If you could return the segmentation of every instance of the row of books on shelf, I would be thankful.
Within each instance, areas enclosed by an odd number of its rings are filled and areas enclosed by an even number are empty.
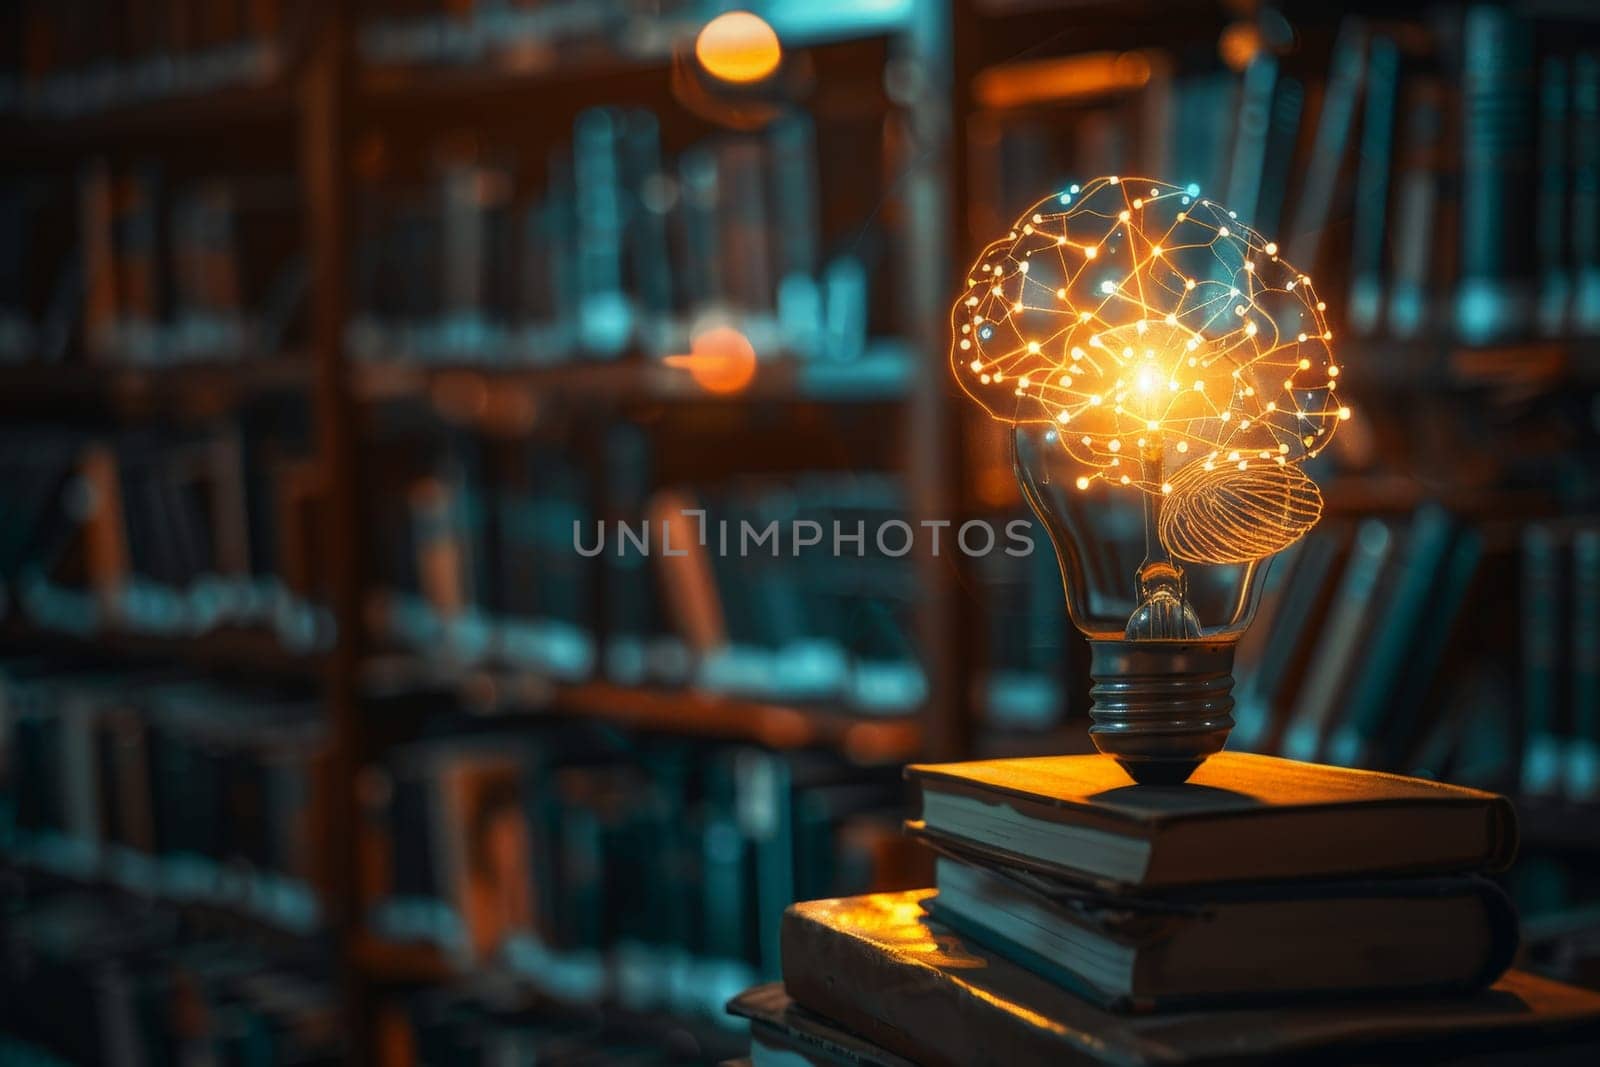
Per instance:
[[[1325,61],[1309,48],[1285,57],[1264,46],[1236,73],[1187,71],[1165,53],[1146,53],[1150,76],[1139,90],[1071,113],[1065,138],[1059,116],[991,114],[977,136],[975,200],[1014,214],[1066,179],[1108,172],[1166,175],[1226,204],[1239,218],[1283,243],[1286,258],[1312,274],[1331,307],[1346,309],[1350,332],[1409,340],[1453,336],[1468,343],[1594,334],[1600,330],[1600,58],[1579,26],[1559,24],[1546,34],[1525,15],[1497,5],[1463,5],[1393,21],[1343,17]],[[976,225],[977,233],[1003,229],[1015,214]]]
[[[169,909],[152,909],[131,901],[30,884],[8,904],[8,920],[0,934],[5,949],[0,974],[0,1031],[24,1045],[0,1045],[8,1063],[49,1067],[64,1063],[342,1063],[350,1047],[331,961],[318,954],[291,953],[192,926]]]
[[[138,102],[204,94],[228,87],[267,83],[286,69],[289,37],[305,7],[296,0],[122,0],[118,2],[18,0],[0,18],[1,35],[10,42],[0,63],[0,110],[37,119],[62,119]]]
[[[1541,523],[1528,524],[1519,548],[1485,527],[1430,504],[1407,516],[1325,523],[1277,563],[1262,596],[1258,617],[1239,648],[1235,746],[1309,760],[1419,774],[1516,791],[1592,802],[1598,795],[1596,749],[1600,715],[1591,676],[1599,645],[1590,610],[1599,600],[1593,524],[1573,520],[1559,537]],[[1570,558],[1573,578],[1560,579]]]
[[[614,1064],[620,1067],[661,1067],[722,1062],[725,1055],[743,1051],[747,1043],[741,1035],[682,1025],[666,1017],[582,1011],[540,1000],[537,996],[517,997],[501,989],[486,996],[482,990],[460,987],[404,992],[387,998],[380,1010],[378,1028],[382,1062],[400,1067],[447,1063],[461,1067],[497,1067],[508,1063]]]
[[[777,967],[777,920],[788,903],[844,886],[909,884],[911,856],[898,830],[902,789],[893,769],[863,770],[827,752],[776,752],[744,745],[632,735],[584,720],[563,720],[510,731],[472,732],[414,742],[394,750],[361,792],[367,803],[361,857],[372,930],[385,941],[431,943],[462,967],[498,967],[530,979],[552,997],[576,1003],[604,1002],[714,1020],[732,990]]]
[[[664,56],[681,35],[711,13],[697,0],[668,0],[643,11],[625,0],[527,0],[511,3],[410,0],[404,4],[365,3],[359,43],[364,57],[376,63],[449,65],[498,61],[517,70],[551,66],[574,49],[591,47],[630,56]]]
[[[329,742],[320,704],[312,698],[212,684],[197,676],[164,670],[89,671],[71,657],[10,657],[0,664],[0,749],[5,755],[0,810],[7,859],[82,884],[110,885],[133,897],[220,907],[292,933],[310,933],[321,923],[328,802],[327,758]]]
[[[70,184],[22,173],[0,181],[0,362],[167,364],[282,352],[300,330],[308,281],[292,178],[204,176],[176,173],[151,160],[124,166],[96,159],[83,166],[73,198]]]
[[[802,111],[784,115],[762,131],[723,134],[664,159],[658,119],[646,109],[595,108],[577,115],[570,143],[553,149],[541,171],[493,159],[493,152],[441,164],[421,189],[377,185],[365,196],[356,257],[356,315],[349,330],[351,351],[363,357],[429,361],[556,362],[577,358],[613,358],[632,349],[665,354],[689,351],[691,334],[718,318],[735,320],[758,352],[846,362],[863,356],[871,317],[869,269],[883,238],[869,227],[842,244],[821,216],[818,128]]]
[[[243,627],[273,633],[288,650],[313,651],[331,646],[334,627],[323,596],[325,576],[319,558],[321,481],[317,465],[303,456],[292,427],[228,425],[189,432],[130,431],[108,436],[41,428],[11,430],[4,435],[0,519],[0,581],[8,612],[40,629],[85,637],[108,630],[180,638]]]
[[[396,482],[378,492],[378,631],[399,647],[441,662],[467,666],[498,665],[577,682],[598,675],[622,684],[680,686],[785,703],[828,701],[866,713],[899,714],[921,707],[927,685],[913,627],[918,596],[912,542],[951,556],[987,548],[976,560],[994,602],[989,708],[997,720],[1016,726],[1050,723],[1059,706],[1065,627],[1059,572],[1044,538],[1019,517],[978,520],[970,528],[914,529],[900,479],[878,472],[752,478],[704,488],[654,484],[649,443],[637,428],[618,426],[609,437],[603,500],[579,456],[547,442],[518,446],[511,471],[501,446],[458,435],[429,461],[386,470]]]

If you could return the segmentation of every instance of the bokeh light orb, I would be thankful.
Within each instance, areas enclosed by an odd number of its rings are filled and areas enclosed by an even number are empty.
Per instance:
[[[700,30],[695,43],[695,55],[704,70],[713,77],[732,83],[747,84],[764,80],[776,70],[782,58],[782,50],[777,34],[765,20],[750,12],[732,11],[713,18]]]
[[[734,395],[748,388],[756,375],[757,361],[755,350],[746,336],[732,326],[719,325],[697,331],[692,338],[690,354],[666,357],[666,365],[687,371],[698,386],[709,393],[717,395]]]

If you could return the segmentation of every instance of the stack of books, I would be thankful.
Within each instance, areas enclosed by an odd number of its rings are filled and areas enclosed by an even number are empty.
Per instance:
[[[1103,756],[1070,756],[911,766],[907,775],[923,789],[922,817],[908,828],[937,850],[937,888],[797,904],[786,912],[781,937],[783,986],[759,987],[734,1000],[730,1010],[752,1020],[754,1063],[939,1064],[1081,1062],[1179,1062],[1316,1057],[1380,1062],[1534,1048],[1576,1051],[1600,1037],[1600,996],[1511,970],[1519,926],[1510,901],[1481,873],[1502,868],[1516,851],[1515,813],[1503,797],[1429,781],[1230,752],[1211,758],[1184,787],[1134,786]]]

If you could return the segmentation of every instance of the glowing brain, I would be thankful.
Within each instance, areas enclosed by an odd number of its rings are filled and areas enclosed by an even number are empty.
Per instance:
[[[1320,494],[1296,467],[1326,446],[1347,410],[1336,401],[1339,369],[1332,357],[1325,310],[1308,277],[1280,258],[1278,247],[1195,190],[1146,179],[1108,177],[1077,185],[1034,206],[975,262],[952,314],[952,367],[963,388],[994,417],[1013,423],[1047,423],[1082,469],[1081,489],[1100,481],[1167,497],[1163,526],[1188,549],[1178,554],[1209,561],[1261,558],[1303,534],[1320,514]]]

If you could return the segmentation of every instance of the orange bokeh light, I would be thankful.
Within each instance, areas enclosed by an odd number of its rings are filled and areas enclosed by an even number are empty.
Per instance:
[[[686,369],[697,384],[708,392],[721,395],[737,394],[747,388],[753,380],[756,372],[756,354],[748,339],[736,329],[726,326],[718,326],[694,335],[690,354],[667,356],[664,362],[669,366]]]
[[[777,34],[770,25],[758,16],[749,12],[735,11],[716,16],[702,28],[695,42],[695,54],[702,67],[712,76],[724,81],[742,84],[757,82],[771,75],[778,67],[782,53]]]

